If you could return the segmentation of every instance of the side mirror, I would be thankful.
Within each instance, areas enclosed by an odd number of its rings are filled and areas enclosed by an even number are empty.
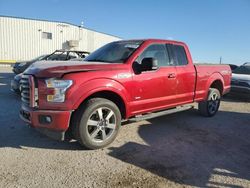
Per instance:
[[[156,59],[154,58],[144,58],[141,63],[141,71],[149,71],[158,69],[158,63]]]

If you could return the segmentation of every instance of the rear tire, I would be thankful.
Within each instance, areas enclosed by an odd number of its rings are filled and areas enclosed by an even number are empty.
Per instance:
[[[208,117],[210,117],[214,116],[217,112],[219,108],[220,104],[221,95],[218,89],[214,88],[210,88],[209,90],[209,94],[208,95],[207,100],[200,102],[198,106],[198,109],[201,115]]]
[[[102,148],[108,145],[113,142],[117,135],[119,131],[121,124],[121,115],[119,109],[116,104],[109,100],[102,98],[93,98],[84,103],[81,107],[76,113],[74,117],[76,121],[73,121],[73,133],[74,137],[78,140],[80,144],[90,149],[97,149]]]

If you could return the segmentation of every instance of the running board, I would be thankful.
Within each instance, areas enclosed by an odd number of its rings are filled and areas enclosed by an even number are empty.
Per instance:
[[[128,121],[136,122],[144,120],[152,119],[153,118],[162,116],[175,113],[178,112],[184,111],[194,108],[194,105],[190,104],[188,105],[186,105],[180,106],[166,110],[157,112],[150,113],[143,115],[138,115],[132,118],[128,119]]]

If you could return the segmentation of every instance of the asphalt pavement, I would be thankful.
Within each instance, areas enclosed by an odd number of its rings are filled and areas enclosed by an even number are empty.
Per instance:
[[[220,110],[216,116],[211,118],[206,118],[199,115],[196,109],[139,122],[123,125],[117,139],[107,148],[93,151],[87,150],[74,141],[60,142],[52,140],[30,128],[19,118],[20,97],[10,91],[10,81],[14,75],[9,67],[0,67],[0,187],[127,187],[210,187],[250,187],[250,101],[232,98],[223,99]]]

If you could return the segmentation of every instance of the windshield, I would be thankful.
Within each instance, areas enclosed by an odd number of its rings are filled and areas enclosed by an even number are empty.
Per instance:
[[[44,57],[48,55],[40,55],[42,56],[38,56],[38,57],[31,60],[29,61],[38,61],[43,60]]]
[[[238,74],[245,74],[250,75],[250,66],[246,65],[248,66],[243,66],[245,65],[239,67],[234,70],[233,69],[233,73]]]
[[[144,41],[117,41],[119,42],[114,42],[107,44],[93,52],[89,56],[84,59],[84,61],[97,61],[111,63],[124,63],[132,54],[142,43]]]

